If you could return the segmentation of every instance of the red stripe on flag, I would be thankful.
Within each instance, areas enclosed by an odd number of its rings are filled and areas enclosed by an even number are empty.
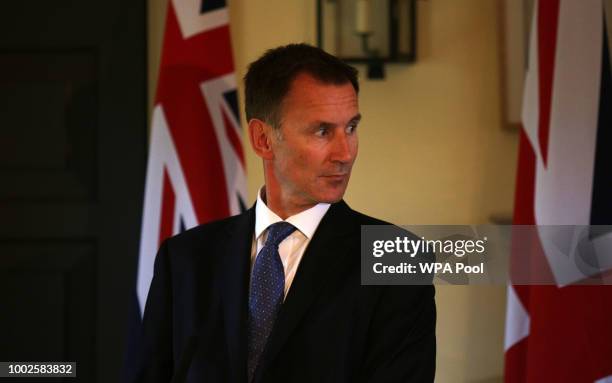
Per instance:
[[[514,345],[506,351],[505,355],[504,378],[504,383],[526,383],[526,376],[527,348],[528,346],[527,337]]]
[[[520,137],[518,162],[515,191],[515,196],[513,222],[514,225],[531,225],[535,224],[534,202],[535,190],[535,180],[536,158],[534,151],[524,129],[521,127]],[[515,291],[519,299],[524,306],[528,311],[528,289],[516,286]],[[521,267],[514,258],[511,258],[511,267]]]
[[[531,286],[530,291],[530,301],[531,332],[528,338],[527,374],[526,382],[592,382],[612,374],[612,364],[609,359],[612,354],[612,328],[609,323],[612,313],[612,286],[571,286],[560,288],[553,286]]]
[[[534,151],[524,129],[521,129],[520,136],[518,162],[515,191],[514,211],[513,220],[513,224],[518,225],[531,225],[535,224],[534,202],[535,190],[535,180],[536,158]]]
[[[162,205],[160,208],[161,213],[160,216],[160,220],[159,243],[161,244],[163,240],[173,235],[173,228],[175,212],[175,193],[172,186],[166,169],[164,169],[162,192]]]
[[[538,54],[539,66],[538,70],[539,80],[539,101],[540,105],[539,112],[540,114],[538,134],[540,147],[544,164],[547,164],[548,143],[550,126],[551,102],[553,87],[554,69],[559,13],[559,0],[540,0],[538,3],[538,18],[537,29],[538,35]]]
[[[513,224],[518,225],[531,224],[535,224],[534,202],[536,157],[534,151],[528,138],[523,128],[521,128],[519,146],[518,166],[517,169]],[[504,380],[508,383],[525,383],[527,367],[527,356],[528,338],[524,338],[508,349],[505,353]],[[513,288],[519,300],[527,312],[529,312],[529,286],[519,286],[515,285]],[[521,267],[515,258],[511,257],[510,261],[512,270],[516,267]],[[513,256],[514,254],[514,242],[513,244]]]

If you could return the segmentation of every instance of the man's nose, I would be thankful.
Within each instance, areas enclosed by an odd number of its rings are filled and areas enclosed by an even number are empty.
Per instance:
[[[334,138],[332,158],[333,161],[344,163],[348,163],[352,161],[354,155],[353,152],[354,141],[356,137],[351,136],[343,130],[338,134],[336,134]]]

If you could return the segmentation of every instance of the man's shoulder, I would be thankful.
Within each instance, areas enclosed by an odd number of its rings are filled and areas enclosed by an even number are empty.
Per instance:
[[[353,213],[355,217],[354,219],[361,225],[393,225],[392,223],[376,218],[355,210],[352,210]]]
[[[358,211],[349,208],[353,216],[356,223],[361,226],[388,226],[390,231],[391,232],[403,235],[412,238],[418,238],[418,236],[405,228],[393,223],[373,217]]]
[[[327,214],[334,217],[338,220],[348,220],[356,224],[363,225],[390,225],[391,223],[378,219],[351,208],[343,199],[337,202],[332,204]]]
[[[201,224],[170,237],[167,241],[174,246],[179,246],[191,245],[206,240],[221,240],[231,234],[236,232],[236,230],[242,226],[246,225],[248,226],[250,210],[249,212],[248,210],[240,214]]]

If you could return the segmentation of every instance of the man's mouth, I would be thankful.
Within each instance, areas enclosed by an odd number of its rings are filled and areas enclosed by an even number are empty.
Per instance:
[[[339,173],[337,174],[331,174],[325,175],[322,177],[335,181],[341,181],[345,179],[348,175],[348,173]]]

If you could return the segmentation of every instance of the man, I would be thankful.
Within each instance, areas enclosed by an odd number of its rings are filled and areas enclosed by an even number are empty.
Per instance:
[[[432,382],[435,366],[435,307],[433,286],[360,286],[360,226],[385,223],[354,211],[342,200],[358,150],[357,126],[359,119],[357,70],[321,50],[304,44],[293,44],[269,51],[251,65],[245,77],[246,112],[250,141],[255,153],[263,159],[265,185],[260,191],[255,206],[241,215],[197,227],[163,242],[156,260],[155,272],[144,314],[144,350],[138,382],[168,382],[172,378],[195,382]]]

